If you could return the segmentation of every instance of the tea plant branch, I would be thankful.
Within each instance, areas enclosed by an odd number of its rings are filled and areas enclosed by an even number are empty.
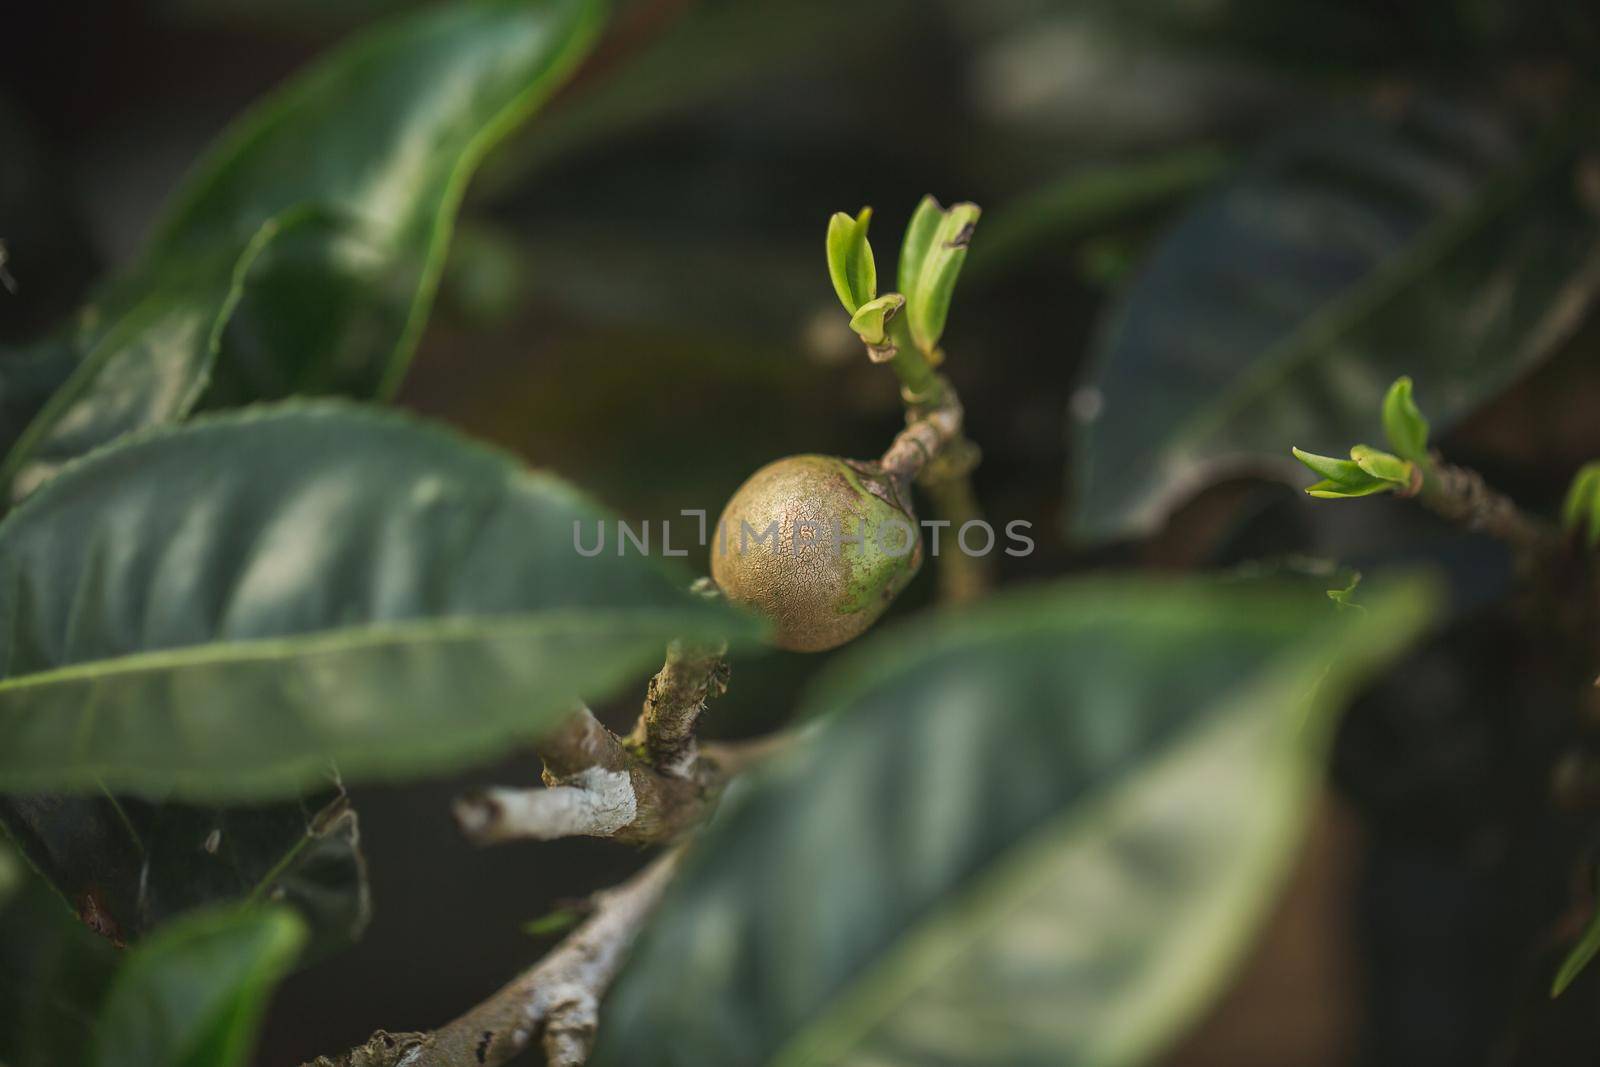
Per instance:
[[[1416,495],[1423,506],[1443,518],[1500,540],[1525,557],[1546,560],[1565,554],[1565,541],[1556,525],[1539,517],[1523,512],[1510,498],[1489,486],[1481,474],[1471,469],[1443,462],[1435,454],[1422,476],[1420,490]]]
[[[662,774],[693,780],[698,771],[694,728],[709,699],[723,695],[729,682],[725,642],[706,643],[675,640],[669,644],[663,668],[649,681],[645,702],[627,746]],[[710,578],[701,578],[690,590],[705,599],[717,599],[722,595]]]
[[[1552,572],[1567,553],[1565,540],[1555,524],[1524,512],[1508,497],[1490,487],[1478,472],[1446,462],[1427,446],[1430,427],[1413,400],[1411,379],[1402,376],[1393,383],[1383,401],[1382,420],[1392,454],[1361,443],[1352,447],[1348,461],[1292,449],[1294,457],[1322,478],[1305,490],[1310,496],[1328,499],[1354,498],[1389,492],[1404,498],[1417,498],[1424,507],[1447,520],[1487,534],[1509,544],[1522,564]]]
[[[431,1032],[376,1033],[364,1044],[333,1058],[322,1056],[301,1067],[498,1067],[524,1052],[539,1038],[548,1067],[579,1067],[586,1061],[597,1026],[599,1002],[617,974],[639,930],[670,881],[678,857],[675,850],[658,858],[630,881],[595,894],[593,914],[538,963],[457,1019]]]
[[[935,372],[926,356],[912,350],[912,357],[891,363],[900,376],[909,424],[890,446],[882,461],[886,469],[907,468],[932,502],[936,517],[948,521],[956,532],[970,522],[983,522],[983,514],[973,487],[972,476],[981,459],[981,450],[965,436],[963,407],[954,388],[944,376]],[[989,558],[969,555],[957,548],[938,553],[941,598],[950,603],[965,603],[982,597],[993,582]],[[915,368],[908,375],[901,369],[907,366]]]
[[[458,798],[453,810],[460,830],[475,843],[487,844],[519,839],[547,840],[572,836],[614,837],[627,843],[642,844],[670,840],[700,820],[728,777],[714,762],[700,760],[694,729],[709,699],[723,695],[727,686],[726,642],[671,641],[663,666],[650,681],[639,718],[627,739],[616,736],[583,705],[535,747],[544,764],[544,789],[489,788]],[[708,600],[722,595],[710,578],[695,581],[690,592]]]
[[[872,212],[866,207],[855,217],[839,212],[830,219],[826,245],[829,271],[834,288],[872,362],[888,363],[900,381],[908,426],[884,456],[883,465],[898,477],[915,478],[927,493],[937,514],[957,530],[983,518],[970,480],[981,453],[963,433],[960,401],[950,381],[937,371],[945,356],[939,346],[954,289],[980,213],[976,205],[963,203],[944,209],[930,196],[920,201],[904,235],[898,268],[899,292],[878,295],[875,256],[866,235]],[[961,603],[981,596],[991,583],[989,558],[954,550],[938,553],[942,599]]]
[[[649,844],[673,839],[702,819],[720,784],[698,758],[682,773],[664,773],[599,722],[587,707],[580,706],[563,724],[535,747],[544,763],[544,789],[489,788],[461,796],[452,809],[461,832],[476,844],[490,844],[522,839],[548,840],[572,836],[610,837],[628,844]]]
[[[908,414],[908,424],[894,439],[879,461],[884,473],[904,485],[927,474],[930,467],[957,441],[963,441],[963,410],[953,390],[947,387],[942,390],[939,405]]]

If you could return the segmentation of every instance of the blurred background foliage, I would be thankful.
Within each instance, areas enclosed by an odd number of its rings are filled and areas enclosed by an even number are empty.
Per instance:
[[[433,316],[399,399],[551,468],[636,520],[717,508],[748,472],[788,452],[875,456],[902,416],[892,377],[864,361],[833,301],[821,255],[827,215],[872,203],[879,234],[895,235],[924,191],[986,208],[944,341],[974,439],[985,449],[977,489],[991,518],[1033,522],[1037,553],[998,561],[1006,582],[1102,565],[1184,571],[1291,553],[1337,558],[1369,570],[1428,560],[1450,573],[1453,621],[1349,714],[1304,870],[1234,993],[1176,1060],[1185,1064],[1590,1063],[1600,977],[1590,973],[1553,1004],[1544,990],[1590,894],[1579,877],[1597,844],[1590,819],[1551,815],[1551,766],[1584,783],[1588,747],[1553,653],[1508,614],[1509,562],[1497,547],[1388,500],[1320,509],[1271,474],[1292,442],[1327,451],[1376,424],[1376,397],[1396,374],[1412,373],[1446,450],[1535,508],[1553,509],[1574,469],[1600,452],[1600,326],[1590,317],[1600,186],[1596,107],[1600,14],[1588,0],[1365,2],[1298,0],[626,0],[576,78],[491,157],[470,188]],[[133,265],[164,199],[225,122],[278,81],[358,28],[414,5],[383,0],[134,0],[43,8],[0,70],[0,228],[21,293],[0,296],[0,345],[34,343],[83,303],[93,281]],[[525,755],[460,780],[355,791],[377,909],[358,946],[287,982],[275,1003],[260,1062],[289,1062],[360,1041],[375,1027],[434,1023],[478,997],[536,951],[517,930],[545,904],[618,879],[638,858],[598,840],[474,852],[460,843],[446,809],[463,784],[533,776]],[[778,653],[743,663],[706,724],[711,734],[761,733],[786,720],[817,659]],[[6,363],[5,407],[26,410],[65,377],[48,353]],[[897,615],[927,605],[931,581],[903,596]],[[636,711],[631,696],[600,710],[616,725]]]

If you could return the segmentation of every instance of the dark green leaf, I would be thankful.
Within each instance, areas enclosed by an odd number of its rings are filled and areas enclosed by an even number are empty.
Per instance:
[[[1600,283],[1600,217],[1582,203],[1573,168],[1594,135],[1593,112],[1575,104],[1570,122],[1537,138],[1490,117],[1422,102],[1390,121],[1358,116],[1307,127],[1268,146],[1252,165],[1175,227],[1109,320],[1094,357],[1095,416],[1079,435],[1077,529],[1092,538],[1151,529],[1175,501],[1227,469],[1281,469],[1282,449],[1293,440],[1330,444],[1358,439],[1369,431],[1389,383],[1403,370],[1425,382],[1434,419],[1448,426],[1541,360],[1565,337]]]
[[[214,248],[194,257],[156,264],[112,289],[86,317],[96,325],[79,333],[82,354],[75,359],[72,372],[20,434],[0,465],[0,505],[25,497],[56,472],[63,463],[127,432],[182,416],[197,402],[219,342],[221,328],[239,301],[244,271],[281,230],[277,219],[265,221],[239,248]],[[56,342],[57,360],[67,347]]]
[[[253,807],[209,808],[129,797],[41,795],[0,796],[0,821],[34,866],[74,906],[93,898],[107,934],[132,941],[183,912],[205,905],[254,899],[288,902],[305,918],[318,954],[343,947],[360,936],[370,915],[369,893],[356,813],[342,791],[285,803]]]
[[[0,1062],[10,1067],[75,1067],[86,1062],[87,1046],[96,1014],[120,957],[110,942],[90,931],[39,878],[26,877],[21,888],[10,900],[0,904]]]
[[[1040,591],[874,640],[845,660],[809,703],[822,717],[789,754],[733,790],[644,933],[607,1003],[594,1064],[623,1064],[1136,1064],[1160,1050],[1220,986],[1266,909],[1299,835],[1335,712],[1354,683],[1404,647],[1429,614],[1432,597],[1415,583],[1373,593],[1365,617],[1329,605],[1320,583],[1099,580]]]
[[[0,455],[10,450],[29,424],[73,372],[79,353],[67,340],[61,339],[55,343],[38,345],[26,351],[9,354],[0,363]]]
[[[130,953],[114,979],[101,1012],[93,1044],[92,1063],[97,1067],[231,1067],[248,1062],[269,996],[296,959],[307,933],[296,912],[282,906],[208,911],[189,916],[166,927]]]
[[[729,609],[688,596],[685,577],[620,548],[613,529],[604,554],[580,556],[610,517],[554,477],[524,471],[513,459],[407,417],[325,400],[262,408],[147,434],[104,450],[65,471],[0,524],[0,790],[98,789],[195,798],[280,796],[325,781],[334,760],[347,780],[436,772],[536,735],[582,696],[593,700],[656,661],[669,638],[739,636],[744,624]]]
[[[480,0],[439,6],[365,35],[298,76],[234,126],[175,197],[173,209],[134,269],[95,304],[74,374],[11,452],[0,474],[14,498],[29,492],[65,461],[132,429],[181,418],[203,399],[214,406],[305,391],[390,396],[399,383],[428,313],[455,214],[469,176],[487,150],[549,95],[585,52],[600,23],[600,0]]]

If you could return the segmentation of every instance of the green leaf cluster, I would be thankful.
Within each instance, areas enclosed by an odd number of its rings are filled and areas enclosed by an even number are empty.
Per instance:
[[[1291,448],[1294,457],[1322,478],[1304,491],[1314,497],[1332,499],[1358,497],[1393,491],[1409,491],[1417,472],[1415,464],[1365,445],[1355,445],[1350,451],[1350,459],[1342,460]]]
[[[942,360],[938,345],[948,317],[951,300],[981,210],[976,205],[962,202],[944,210],[932,196],[924,196],[915,210],[904,235],[897,270],[898,292],[878,296],[875,259],[867,234],[872,211],[866,206],[854,217],[842,212],[830,217],[826,243],[829,274],[839,300],[851,317],[851,327],[868,346],[881,347],[888,343],[892,320],[904,311],[905,336],[934,365]]]
[[[312,392],[386,398],[394,395],[430,310],[458,206],[481,157],[563,83],[596,36],[603,12],[601,0],[477,0],[431,8],[362,36],[289,82],[228,129],[180,190],[142,256],[83,311],[80,327],[61,338],[75,365],[70,377],[31,420],[0,466],[0,496],[19,499],[40,485],[62,464],[131,431],[184,418],[191,410]]]
[[[1393,383],[1382,402],[1382,418],[1387,438],[1396,455],[1365,445],[1354,445],[1347,461],[1291,448],[1293,456],[1322,479],[1305,490],[1310,496],[1331,499],[1360,497],[1392,491],[1411,496],[1420,491],[1429,461],[1427,448],[1429,427],[1413,400],[1411,378],[1402,376]]]

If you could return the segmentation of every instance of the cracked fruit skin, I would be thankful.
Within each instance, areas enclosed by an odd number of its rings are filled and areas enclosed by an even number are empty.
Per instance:
[[[896,486],[876,465],[809,453],[777,460],[754,473],[734,494],[723,511],[711,548],[712,576],[728,601],[751,607],[773,624],[776,645],[794,651],[821,651],[845,643],[867,629],[918,572],[923,556],[920,532],[905,489]],[[865,533],[863,544],[848,543],[848,538]],[[766,535],[775,522],[776,535]],[[836,532],[844,534],[836,546]]]

